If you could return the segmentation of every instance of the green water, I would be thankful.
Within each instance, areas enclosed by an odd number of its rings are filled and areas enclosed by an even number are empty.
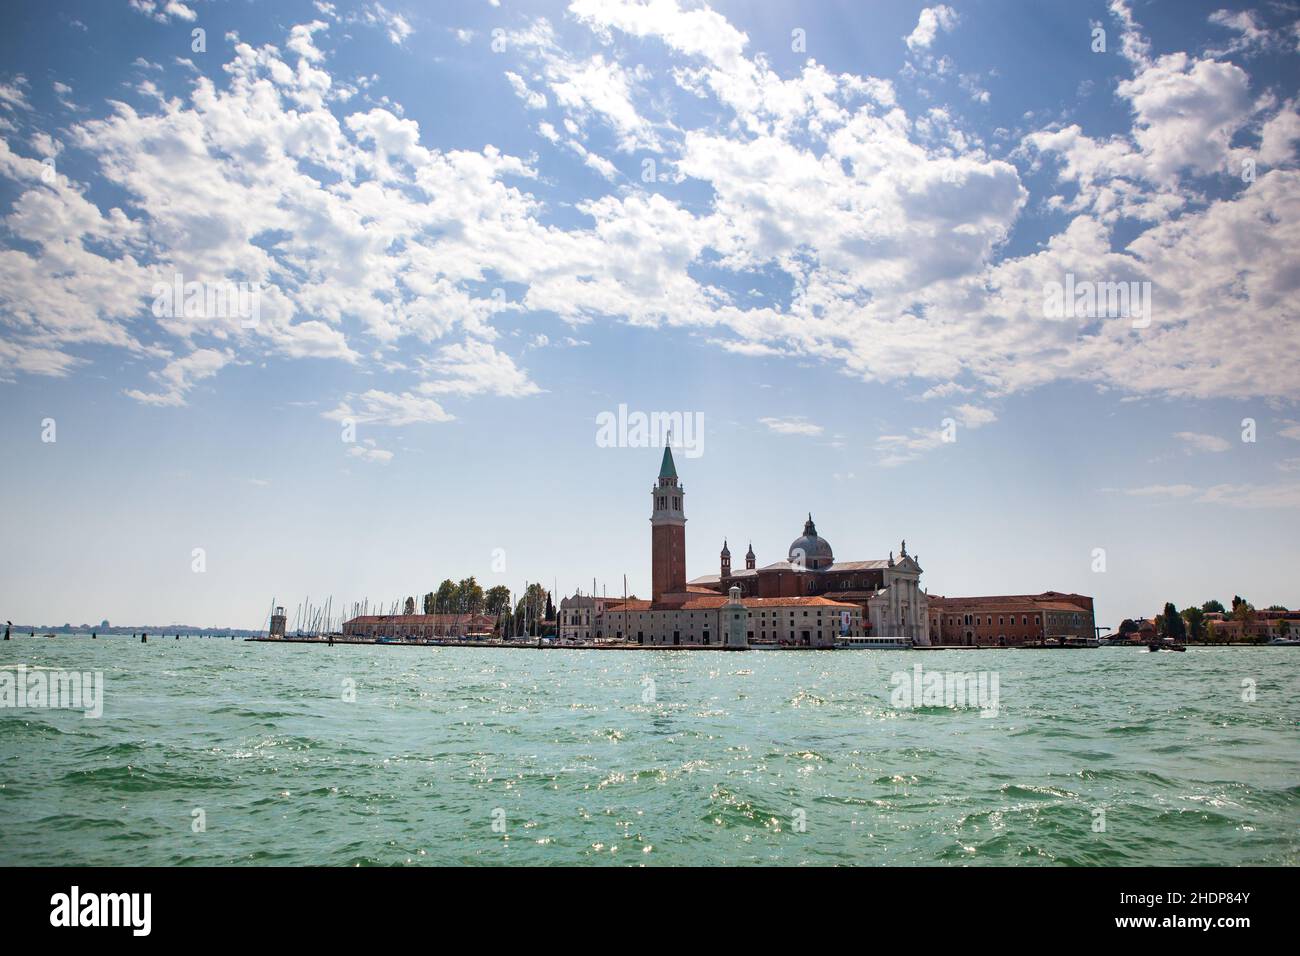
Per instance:
[[[0,864],[958,864],[1295,864],[1300,857],[1300,648],[1209,649],[1162,655],[1120,648],[1061,653],[1028,651],[699,653],[281,646],[212,639],[23,638],[0,644],[0,665],[104,672],[103,718],[66,710],[0,709]],[[983,718],[975,707],[893,708],[890,677],[919,663],[928,671],[992,671],[999,675],[999,714]],[[1256,700],[1243,702],[1242,680],[1253,681]],[[207,829],[193,832],[198,809]]]

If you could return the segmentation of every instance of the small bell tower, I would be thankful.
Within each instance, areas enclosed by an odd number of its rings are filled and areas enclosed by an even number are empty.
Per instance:
[[[748,570],[754,570],[756,565],[756,556],[753,550],[751,540],[745,558],[745,568]]]
[[[721,577],[725,579],[731,577],[731,557],[727,542],[724,538],[724,544],[720,556],[720,569]]]

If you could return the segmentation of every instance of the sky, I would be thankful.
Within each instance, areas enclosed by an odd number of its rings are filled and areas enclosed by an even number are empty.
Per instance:
[[[905,539],[931,595],[1079,592],[1096,597],[1098,624],[1240,594],[1257,605],[1300,606],[1300,350],[1295,303],[1300,281],[1300,5],[1102,0],[757,4],[684,0],[406,3],[215,0],[9,2],[0,39],[0,470],[0,616],[18,622],[263,626],[271,603],[393,601],[466,576],[512,587],[649,592],[651,491],[665,435],[600,429],[618,411],[678,415],[676,462],[686,494],[688,576],[715,573],[724,538],[738,560],[751,540],[761,565],[782,559],[810,511],[840,560],[882,559]]]

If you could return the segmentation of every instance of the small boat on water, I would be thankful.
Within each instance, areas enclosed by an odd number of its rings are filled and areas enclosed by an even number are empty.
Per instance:
[[[1154,641],[1148,644],[1148,650],[1151,652],[1170,651],[1177,652],[1185,652],[1187,648],[1183,645],[1167,638],[1159,641]]]
[[[1267,646],[1300,646],[1300,639],[1294,638],[1279,638],[1281,637],[1269,640]]]

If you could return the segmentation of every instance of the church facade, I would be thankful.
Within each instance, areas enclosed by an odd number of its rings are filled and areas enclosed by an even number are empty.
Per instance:
[[[811,513],[783,560],[759,567],[751,544],[745,557],[745,568],[733,570],[728,545],[723,543],[718,574],[686,580],[685,491],[679,480],[670,447],[665,447],[659,475],[651,491],[651,600],[607,601],[596,619],[596,631],[606,639],[652,646],[711,646],[720,642],[724,621],[742,622],[747,643],[831,648],[839,640],[855,637],[892,638],[927,646],[930,619],[927,596],[920,586],[921,565],[903,543],[897,557],[862,561],[836,561],[830,542],[818,534]],[[731,601],[735,597],[743,607],[743,616]]]
[[[718,574],[697,577],[687,584],[722,592],[737,585],[743,594],[761,598],[819,596],[860,606],[869,633],[873,637],[905,639],[922,646],[929,644],[929,619],[928,598],[920,585],[921,567],[916,556],[908,554],[904,540],[897,558],[892,551],[886,559],[837,561],[829,541],[819,535],[810,513],[800,536],[792,541],[785,559],[760,567],[751,544],[747,552],[743,569],[733,570],[727,541],[723,543]]]

